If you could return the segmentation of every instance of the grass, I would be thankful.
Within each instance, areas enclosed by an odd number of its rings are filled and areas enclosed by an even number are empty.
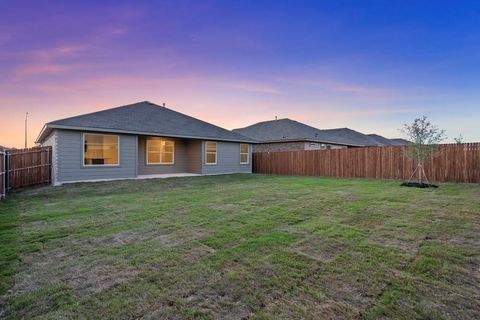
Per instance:
[[[395,181],[382,181],[248,175],[230,175],[71,185],[33,190],[11,195],[0,204],[0,318],[109,318],[240,319],[318,318],[476,319],[480,311],[480,185],[444,184],[438,189],[401,188]]]

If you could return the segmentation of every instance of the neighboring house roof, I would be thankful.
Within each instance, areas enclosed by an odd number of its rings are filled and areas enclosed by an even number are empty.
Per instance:
[[[367,135],[372,142],[373,143],[380,146],[386,146],[395,145],[396,143],[389,139],[379,135],[375,134],[367,134]]]
[[[405,145],[409,143],[409,141],[401,138],[391,139],[386,138],[382,136],[375,134],[368,134],[367,136],[374,142],[378,144],[379,145],[388,146],[388,145],[392,146],[396,146]]]
[[[411,143],[411,142],[405,139],[401,138],[396,138],[392,139],[388,139],[394,143],[394,145],[406,145]]]
[[[221,141],[248,142],[248,143],[255,142],[250,139],[233,132],[189,116],[156,104],[146,101],[137,103],[91,113],[63,119],[50,122],[45,125],[37,140],[40,144],[47,137],[53,129],[67,129],[136,134],[201,139],[209,139]]]
[[[351,146],[367,146],[373,144],[366,135],[348,128],[344,128],[321,130],[293,120],[286,118],[282,119],[260,122],[243,128],[235,129],[233,131],[262,143],[275,142],[298,141],[310,141],[335,144]]]

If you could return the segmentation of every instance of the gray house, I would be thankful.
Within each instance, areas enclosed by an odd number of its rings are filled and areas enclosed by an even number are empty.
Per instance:
[[[260,122],[243,128],[235,129],[232,131],[250,138],[258,142],[253,147],[254,152],[294,151],[305,150],[338,149],[354,147],[385,146],[406,144],[399,139],[390,139],[374,134],[366,135],[360,132],[347,128],[325,129],[322,130],[291,119],[286,118],[282,119]]]
[[[146,101],[133,104],[59,120],[48,123],[44,126],[35,143],[52,147],[53,184],[58,185],[68,182],[75,182],[154,177],[162,175],[203,175],[252,172],[251,154],[253,141],[249,138],[167,108]]]
[[[362,147],[376,145],[368,136],[354,130],[347,128],[330,129],[322,130],[316,128],[297,121],[286,118],[282,119],[260,122],[243,128],[235,129],[232,131],[250,138],[258,142],[253,147],[255,152],[282,151],[310,150],[325,149],[337,149],[351,147]]]

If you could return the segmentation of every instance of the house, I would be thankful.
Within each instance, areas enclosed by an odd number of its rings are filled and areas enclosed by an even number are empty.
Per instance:
[[[367,136],[354,130],[347,128],[330,129],[322,130],[318,129],[291,119],[286,118],[282,119],[260,122],[243,128],[235,129],[232,131],[250,138],[258,142],[253,147],[253,152],[284,151],[327,149],[335,149],[351,147],[361,147],[378,145]]]
[[[177,175],[194,174],[203,175],[252,172],[251,154],[253,140],[233,132],[153,103],[146,101],[46,123],[39,135],[36,143],[52,147],[53,184],[58,185],[68,182],[75,182],[153,177],[160,175]]]

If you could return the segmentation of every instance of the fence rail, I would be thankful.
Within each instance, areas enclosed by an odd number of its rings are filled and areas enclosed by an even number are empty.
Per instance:
[[[415,168],[416,164],[404,156],[405,146],[393,146],[389,147],[378,147],[356,148],[305,151],[263,152],[253,154],[253,171],[256,173],[290,175],[369,178],[376,179],[408,179]],[[480,183],[480,143],[468,143],[466,144],[447,144],[438,146],[438,155],[425,163],[425,171],[431,181],[442,182],[453,182]]]
[[[5,150],[0,157],[0,170],[2,170],[2,182],[0,185],[4,197],[6,193],[27,187],[42,184],[46,184],[51,182],[51,166],[52,152],[51,147],[34,147],[36,148],[22,149],[15,149]]]

